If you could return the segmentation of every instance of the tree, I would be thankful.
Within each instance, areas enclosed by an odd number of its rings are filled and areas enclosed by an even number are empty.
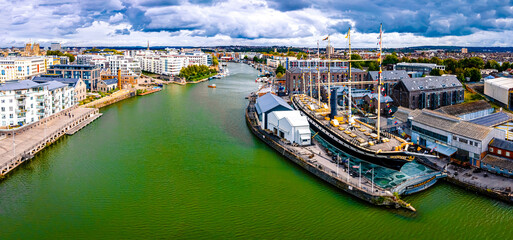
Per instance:
[[[443,62],[440,58],[436,57],[432,57],[430,60],[431,63],[434,63],[438,65],[442,65],[443,63]]]
[[[362,67],[361,62],[353,62],[351,63],[352,67],[362,69]],[[362,59],[360,55],[356,54],[351,54],[351,60],[360,60]]]
[[[475,82],[479,81],[481,78],[482,77],[479,69],[475,68],[466,68],[464,74],[465,77],[469,77],[470,79],[470,81]]]
[[[393,54],[391,55],[387,55],[383,61],[383,64],[386,65],[391,64],[395,64],[399,62],[399,60],[397,56]]]
[[[452,74],[456,73],[456,68],[460,67],[459,66],[459,64],[457,60],[450,58],[443,60],[443,64],[445,65],[446,72],[447,71]]]
[[[219,62],[217,57],[216,56],[212,56],[212,65],[214,66],[218,66]]]
[[[286,70],[281,64],[279,65],[278,66],[275,72],[276,72],[277,76],[279,75],[277,74],[281,74],[281,75],[285,74]]]
[[[47,51],[46,55],[49,56],[67,56],[69,58],[70,62],[74,62],[75,60],[75,56],[70,53],[63,53],[57,50],[51,51],[53,50],[48,50],[50,51]]]
[[[430,75],[433,76],[441,76],[443,73],[443,71],[439,69],[434,68],[434,69],[431,70]]]
[[[245,55],[244,58],[244,60],[248,60],[249,59],[247,55]]]
[[[376,61],[372,61],[368,63],[368,71],[377,71],[379,70],[379,66],[377,62]]]
[[[484,68],[487,69],[495,69],[500,70],[501,67],[497,61],[493,60],[488,60],[485,65]]]
[[[500,71],[504,71],[508,69],[513,67],[512,63],[511,65],[510,62],[503,62],[500,68]]]

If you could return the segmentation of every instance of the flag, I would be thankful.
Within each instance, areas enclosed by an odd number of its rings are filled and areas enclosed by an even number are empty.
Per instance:
[[[327,37],[322,40],[324,41],[328,40],[329,36],[329,34]]]
[[[345,37],[346,38],[350,37],[349,36],[350,31],[349,29]]]
[[[388,112],[389,113],[393,112],[392,111],[391,108]]]
[[[371,172],[373,170],[371,169],[368,170],[364,173],[367,174]]]
[[[359,168],[359,165],[354,165],[351,167],[355,168]]]
[[[395,120],[394,125],[397,125],[398,123],[398,121],[396,121]]]

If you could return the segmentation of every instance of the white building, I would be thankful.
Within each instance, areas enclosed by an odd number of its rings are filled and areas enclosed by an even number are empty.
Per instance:
[[[287,140],[292,143],[295,143],[301,145],[311,145],[311,134],[308,122],[306,116],[302,116],[299,111],[275,111],[271,112],[268,116],[267,129],[271,130],[276,135]]]
[[[502,78],[497,78],[485,80],[484,87],[484,94],[489,97],[495,100],[495,102],[510,109],[513,109],[513,78],[506,78],[500,77]]]
[[[32,123],[68,108],[74,105],[73,88],[63,83],[53,81],[41,84],[28,80],[24,80],[19,82],[11,82],[0,85],[0,127],[15,126],[20,126]]]
[[[141,70],[145,71],[159,74],[172,75],[178,75],[181,69],[188,66],[195,65],[208,65],[208,54],[201,52],[192,52],[188,51],[183,53],[179,53],[174,50],[173,48],[166,52],[152,51],[141,51],[137,52],[134,58],[135,60],[140,62]]]
[[[53,62],[44,57],[8,57],[6,58],[0,58],[0,82],[10,81],[27,79],[33,76],[41,74],[46,73],[47,67],[48,66],[53,64]]]

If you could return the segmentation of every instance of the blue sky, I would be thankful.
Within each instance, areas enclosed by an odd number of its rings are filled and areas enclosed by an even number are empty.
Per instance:
[[[347,47],[347,41],[344,36],[350,26],[352,30],[352,47],[375,47],[379,24],[383,22],[385,47],[396,47],[432,45],[485,46],[513,46],[513,0],[492,1],[456,0],[452,1],[368,0],[337,1],[323,0],[310,1],[302,0],[289,1],[271,0],[173,0],[169,1],[151,0],[0,0],[2,20],[0,26],[0,46],[5,47],[22,45],[30,40],[40,42],[44,47],[51,42],[60,42],[66,46],[144,46],[148,40],[151,45],[186,46],[255,45],[316,46],[317,41],[330,33],[334,47]]]

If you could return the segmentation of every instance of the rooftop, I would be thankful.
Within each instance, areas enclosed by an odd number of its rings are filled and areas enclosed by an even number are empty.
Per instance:
[[[455,76],[449,75],[451,76],[432,76],[420,78],[414,78],[402,79],[400,80],[405,86],[409,91],[419,91],[435,89],[442,89],[452,87],[462,87],[462,85],[459,81]]]
[[[8,82],[0,85],[0,91],[4,91],[21,90],[34,88],[42,86],[41,85],[33,81],[29,80],[22,80],[24,81],[14,82]]]
[[[431,67],[435,67],[439,65],[432,63],[412,63],[400,62],[402,63],[397,63],[396,66],[414,66]]]
[[[501,157],[495,156],[496,155],[487,154],[481,161],[482,165],[483,163],[487,164],[501,168],[510,170],[513,169],[513,161],[509,159]]]
[[[382,71],[382,75],[381,76],[384,81],[394,80],[398,80],[406,78],[410,78],[406,71],[404,70],[396,70],[394,71]],[[372,78],[370,79],[374,81],[378,80],[378,72],[380,71],[369,71],[369,76]]]
[[[489,144],[490,147],[494,147],[510,151],[513,151],[513,142],[505,140],[499,139],[494,138]]]
[[[286,102],[281,98],[270,93],[268,93],[264,95],[258,98],[257,97],[256,104],[255,104],[258,114],[260,114],[263,112],[267,112],[272,109],[278,106],[282,106],[286,108],[286,109],[293,110],[293,108]]]
[[[451,115],[456,116],[462,115],[470,113],[477,112],[490,109],[492,107],[489,103],[484,100],[480,100],[480,101],[451,105],[442,107],[436,110],[437,111],[447,114]]]
[[[490,132],[492,128],[464,121],[457,117],[442,113],[430,110],[424,109],[420,110],[416,109],[409,115],[413,115],[413,122],[419,123],[428,126],[460,136],[476,140],[483,140]]]
[[[34,77],[33,76],[32,81],[39,83],[44,83],[52,81],[55,81],[67,84],[72,87],[76,87],[75,86],[80,79],[78,78],[66,78],[56,77],[52,77],[48,76],[50,77]]]
[[[56,89],[62,88],[67,86],[69,85],[56,81],[51,81],[47,82],[40,85],[46,86],[49,91],[52,91]]]
[[[492,114],[479,118],[470,120],[469,122],[481,125],[490,127],[492,126],[496,126],[503,123],[510,121],[513,117],[504,112],[498,112],[493,114]]]
[[[281,120],[283,118],[287,119],[291,126],[299,127],[300,126],[309,126],[308,120],[307,120],[306,116],[302,116],[299,111],[295,110],[293,111],[275,111],[271,113],[276,115],[277,119]]]
[[[307,73],[311,72],[313,73],[317,73],[317,68],[291,68],[287,70],[287,71],[291,73]],[[330,68],[330,72],[333,73],[346,73],[348,72],[348,68],[332,67],[334,68]],[[360,73],[365,72],[365,71],[355,68],[351,68],[351,72],[354,73]],[[326,73],[328,72],[328,68],[326,67],[323,67],[319,69],[321,73]]]

